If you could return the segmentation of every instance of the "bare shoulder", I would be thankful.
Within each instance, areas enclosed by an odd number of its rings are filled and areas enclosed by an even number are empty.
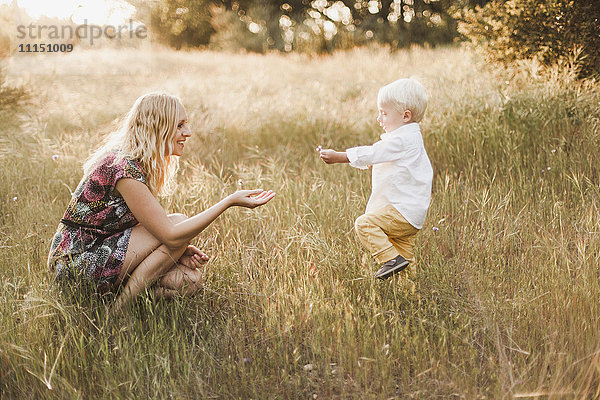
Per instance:
[[[143,183],[135,179],[129,178],[121,178],[116,182],[115,187],[115,193],[122,196],[126,193],[130,193],[139,194],[145,192],[151,194],[147,186]]]

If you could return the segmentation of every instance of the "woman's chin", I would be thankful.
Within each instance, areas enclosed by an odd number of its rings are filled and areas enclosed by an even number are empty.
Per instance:
[[[177,146],[172,149],[172,155],[178,156],[182,156],[184,152],[184,146],[178,144]]]

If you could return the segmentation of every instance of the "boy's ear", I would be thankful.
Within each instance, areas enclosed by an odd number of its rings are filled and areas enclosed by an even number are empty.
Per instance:
[[[406,109],[406,111],[405,109],[402,117],[403,121],[403,122],[407,123],[411,121],[412,119],[412,113],[410,110]]]

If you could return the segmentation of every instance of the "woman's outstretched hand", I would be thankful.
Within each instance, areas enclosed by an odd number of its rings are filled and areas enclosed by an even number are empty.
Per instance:
[[[277,194],[270,190],[266,191],[262,189],[257,189],[253,190],[240,190],[228,196],[228,199],[231,206],[240,206],[248,208],[254,208],[265,204],[273,198]]]

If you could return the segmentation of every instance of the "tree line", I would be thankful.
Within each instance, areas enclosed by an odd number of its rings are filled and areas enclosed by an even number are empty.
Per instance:
[[[322,53],[376,43],[395,49],[408,47],[412,45],[431,46],[443,45],[458,41],[470,42],[484,51],[489,59],[509,63],[519,59],[536,58],[543,63],[551,64],[563,59],[574,60],[582,77],[600,73],[600,1],[596,0],[331,0],[161,0],[150,2],[131,0],[138,10],[149,15],[153,31],[161,42],[178,49],[189,47],[206,47],[223,50],[241,50],[264,53],[268,51]]]
[[[151,23],[161,41],[176,48],[203,46],[239,48],[262,53],[269,50],[315,52],[326,52],[363,45],[372,42],[388,45],[393,48],[407,47],[413,44],[434,46],[453,42],[458,36],[457,21],[453,14],[463,7],[470,8],[487,4],[487,0],[352,0],[161,0],[150,6]]]

